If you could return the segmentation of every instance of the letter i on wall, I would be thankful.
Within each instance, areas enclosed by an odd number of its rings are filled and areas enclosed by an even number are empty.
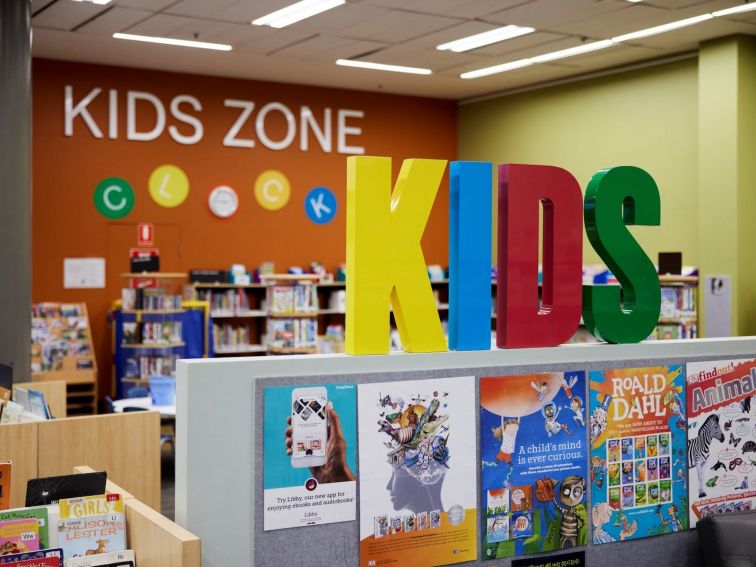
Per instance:
[[[490,331],[491,321],[491,257],[492,239],[491,230],[492,202],[492,164],[488,162],[451,162],[450,167],[449,279],[449,348],[454,351],[489,350],[491,343]]]
[[[447,349],[420,242],[446,166],[446,160],[413,159],[404,161],[393,194],[391,190],[391,159],[383,157],[348,157],[347,162],[347,275],[346,340],[345,351],[349,354],[386,354],[389,349],[390,323],[390,305],[393,309],[403,349],[408,352],[435,352]]]

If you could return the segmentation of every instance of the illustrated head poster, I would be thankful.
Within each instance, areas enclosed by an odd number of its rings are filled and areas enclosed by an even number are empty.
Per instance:
[[[590,467],[592,506],[593,544],[634,539],[681,531],[688,528],[687,468],[685,451],[686,431],[685,400],[685,378],[682,365],[630,368],[590,372],[590,420],[591,460]]]
[[[753,509],[756,502],[756,408],[752,407],[752,400],[756,386],[756,360],[742,359],[691,363],[687,364],[688,454],[690,509],[691,524],[695,525],[701,518],[711,515]]]
[[[356,520],[356,389],[354,384],[326,384],[324,385],[269,387],[264,392],[264,530],[270,530]]]
[[[477,559],[475,394],[474,377],[455,377],[358,385],[360,494],[360,565],[364,567],[386,564],[444,565]]]
[[[586,465],[587,459],[585,409],[585,374],[581,372],[553,372],[538,374],[480,378],[480,426],[482,471],[483,535],[482,558],[491,559],[584,546],[587,539],[587,482]]]

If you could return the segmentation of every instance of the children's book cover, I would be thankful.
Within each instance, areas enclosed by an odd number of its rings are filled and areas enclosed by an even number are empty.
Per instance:
[[[62,564],[59,559],[54,557],[40,557],[42,558],[25,559],[14,562],[15,567],[58,567]]]
[[[11,485],[12,471],[12,461],[4,461],[0,463],[0,510],[7,510],[10,506]],[[5,400],[5,403],[0,405],[0,412],[2,411],[3,407],[10,400]]]
[[[682,365],[657,367],[612,369],[604,371],[592,371],[590,375],[590,400],[591,480],[593,544],[635,539],[681,531],[688,528],[688,510],[686,450],[685,377]]]
[[[42,565],[53,567],[64,567],[64,557],[62,548],[53,548],[3,556],[0,556],[0,565],[5,564],[14,564],[14,567],[18,567],[18,565],[24,565],[23,561],[38,560],[44,560],[48,561]]]
[[[756,409],[751,405],[756,389],[756,359],[740,359],[691,363],[687,364],[688,455],[690,510],[691,527],[704,517],[714,514],[755,509],[756,504]]]
[[[419,566],[442,565],[471,561],[477,559],[475,389],[474,376],[420,380],[409,380],[358,385],[360,496],[360,565],[364,567],[393,564],[409,564]]]
[[[481,519],[483,524],[482,555],[486,560],[562,549],[585,545],[587,541],[587,458],[585,408],[585,372],[552,372],[548,373],[480,378],[480,426],[482,467],[481,480],[482,500],[485,512]]]
[[[63,499],[59,501],[60,513],[58,523],[58,544],[64,551],[66,559],[76,557],[122,550],[126,548],[126,528],[122,501],[119,494],[102,495]]]
[[[7,520],[0,523],[0,555],[9,555],[38,550],[40,549],[39,530],[39,526],[37,520],[33,519],[25,519]]]
[[[271,530],[352,521],[356,519],[356,468],[357,452],[356,385],[347,383],[269,387],[264,389],[264,473],[263,477],[264,497],[263,527],[265,531]]]
[[[123,550],[125,551],[114,552],[98,555],[76,558],[72,558],[66,561],[66,567],[134,567],[136,564],[135,554],[133,550]]]
[[[39,526],[39,531],[40,549],[47,549],[50,545],[50,541],[48,535],[49,526],[48,519],[48,512],[47,507],[42,506],[40,507],[33,507],[21,508],[0,512],[0,522],[11,520],[26,519],[36,519]]]

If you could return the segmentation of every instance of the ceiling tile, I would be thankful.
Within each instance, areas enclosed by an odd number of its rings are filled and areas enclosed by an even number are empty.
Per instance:
[[[709,0],[646,0],[645,4],[674,10],[679,9],[693,7],[701,8],[702,13],[709,11],[708,8],[713,2]]]
[[[128,28],[128,33],[156,36],[168,36],[185,26],[192,24],[195,20],[187,17],[162,14],[157,14],[135,25]]]
[[[362,3],[349,3],[293,24],[285,28],[303,33],[316,34],[334,33],[336,35],[343,35],[348,36],[352,35],[350,31],[352,27],[364,21],[376,18],[388,13],[386,9]]]
[[[408,48],[403,45],[397,45],[380,51],[364,58],[372,62],[403,65],[426,68],[437,71],[449,68],[455,68],[461,65],[475,65],[484,66],[492,64],[489,58],[469,53],[455,53],[447,51],[441,51],[434,49],[414,49]]]
[[[238,0],[181,0],[165,8],[165,13],[184,16],[205,17],[214,16],[217,12],[237,3]]]
[[[282,8],[293,3],[293,0],[237,0],[236,3],[217,11],[213,15],[214,19],[248,24],[255,19]]]
[[[119,6],[124,7],[128,7],[147,10],[150,11],[157,12],[175,3],[178,0],[117,0]]]
[[[477,21],[468,21],[446,28],[442,30],[430,33],[408,41],[400,43],[405,47],[422,48],[436,47],[437,45],[501,27],[494,24],[485,23]]]
[[[481,17],[521,3],[526,0],[365,0],[365,3],[384,7],[437,15],[441,15],[471,19]]]
[[[31,13],[33,14],[40,10],[51,3],[55,0],[31,0]]]
[[[658,49],[654,49],[645,47],[624,45],[619,45],[595,52],[577,56],[564,60],[574,66],[586,70],[605,69],[644,60],[660,57],[663,53]]]
[[[105,35],[109,36],[114,33],[123,31],[135,24],[150,17],[153,13],[146,11],[116,6],[77,29],[77,33],[87,33]]]
[[[65,1],[67,2],[57,2],[47,7],[31,20],[34,26],[62,30],[70,30],[103,12],[112,8],[112,6],[102,5],[97,5],[90,3]]]
[[[585,18],[608,14],[624,9],[622,4],[597,0],[560,0],[556,2],[552,0],[534,0],[515,7],[497,12],[486,16],[484,20],[504,24],[512,24],[530,26],[540,30],[560,32],[563,24],[580,20]]]
[[[421,14],[396,10],[391,10],[373,18],[357,23],[342,31],[340,35],[357,39],[364,39],[390,43],[398,43],[422,36],[461,23],[460,19]]]
[[[565,35],[538,31],[530,34],[474,50],[474,54],[499,57],[531,47],[544,47],[545,51],[553,51],[549,44],[566,39],[570,37]]]
[[[322,35],[310,38],[279,50],[276,55],[295,57],[304,60],[316,59],[328,61],[333,64],[337,58],[351,58],[386,47],[386,44],[375,42],[355,40]]]

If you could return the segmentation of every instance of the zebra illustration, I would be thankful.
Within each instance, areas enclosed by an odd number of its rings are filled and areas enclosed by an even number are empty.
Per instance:
[[[698,477],[699,493],[698,497],[702,498],[707,495],[703,489],[704,483],[704,466],[709,456],[710,446],[713,439],[718,440],[721,444],[726,439],[721,429],[719,423],[719,416],[716,414],[711,414],[704,422],[698,431],[696,438],[688,440],[687,446],[688,454],[688,469],[696,467]]]

